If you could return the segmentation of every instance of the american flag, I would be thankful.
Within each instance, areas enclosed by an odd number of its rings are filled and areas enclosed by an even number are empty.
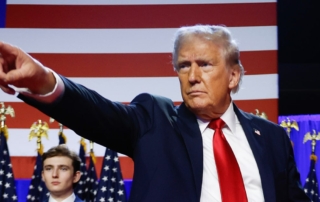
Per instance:
[[[85,191],[87,192],[84,200],[87,202],[94,202],[95,197],[97,192],[98,184],[97,174],[95,166],[95,162],[96,160],[93,151],[90,151],[90,161],[88,169],[88,173],[86,181],[86,187]]]
[[[63,132],[61,132],[63,131],[59,132],[59,145],[62,144],[66,144],[66,138]]]
[[[84,140],[85,139],[81,139],[80,144],[79,156],[81,160],[81,165],[80,169],[81,175],[80,179],[77,185],[74,189],[74,193],[80,198],[83,200],[84,200],[88,191],[88,189],[86,189],[86,181],[88,173],[87,171],[86,162],[86,144]]]
[[[113,1],[93,0],[88,1],[84,0],[0,0],[0,28],[0,39],[20,47],[41,62],[55,71],[91,88],[111,100],[128,103],[139,93],[146,92],[165,96],[170,98],[177,104],[182,103],[178,80],[171,64],[171,52],[173,48],[172,37],[178,27],[186,25],[203,24],[224,24],[229,27],[234,37],[239,42],[241,53],[241,60],[246,72],[241,90],[232,97],[239,107],[248,112],[252,112],[256,109],[266,112],[270,121],[277,122],[278,112],[278,82],[277,59],[277,5],[276,0],[122,0]],[[29,132],[29,123],[38,119],[47,120],[47,116],[23,103],[14,96],[7,95],[0,90],[0,101],[4,101],[11,105],[19,115],[15,119],[7,121],[15,135],[9,144],[9,148],[19,148],[12,151],[11,155],[23,158],[31,158],[35,155],[30,144],[27,139],[20,138]],[[95,156],[103,157],[106,149],[95,143]],[[63,130],[70,140],[78,140],[79,136],[70,129]],[[68,141],[68,147],[73,150],[78,150],[79,146],[77,141]],[[58,144],[53,141],[44,142],[44,147],[49,148]],[[125,164],[126,168],[133,174],[133,164]],[[12,164],[22,166],[18,158]],[[25,175],[20,172],[17,177]],[[123,159],[128,157],[118,156]]]
[[[0,128],[0,201],[3,202],[11,202],[16,201],[18,200],[16,192],[15,181],[12,169],[12,166],[6,138],[3,131]]]
[[[26,202],[39,202],[44,201],[49,198],[49,193],[42,179],[42,178],[41,174],[43,169],[42,158],[42,154],[39,153],[39,151],[36,159],[36,163],[35,163],[33,175],[32,175],[28,193]]]
[[[61,124],[59,124],[59,128],[60,126],[58,137],[59,135],[59,145],[62,144],[66,144],[67,140],[66,136],[63,131],[63,125]]]
[[[316,173],[316,169],[315,165],[316,161],[315,159],[311,159],[309,172],[304,185],[304,190],[307,195],[308,195],[312,202],[320,202],[319,189],[318,185],[318,181]]]
[[[95,201],[98,202],[112,201],[115,202],[125,202],[127,201],[125,189],[123,180],[117,152],[114,151],[107,148],[105,154],[101,171],[99,185]]]

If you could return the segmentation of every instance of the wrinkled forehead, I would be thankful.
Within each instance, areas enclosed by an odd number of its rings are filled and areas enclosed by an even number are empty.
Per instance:
[[[188,52],[189,56],[193,56],[194,57],[198,56],[198,54],[202,55],[206,54],[202,51],[205,50],[207,54],[215,54],[218,56],[222,56],[223,51],[223,47],[221,44],[217,43],[210,38],[210,36],[206,35],[198,35],[192,34],[194,35],[190,35],[183,37],[177,49],[177,57],[182,56],[185,49],[188,48],[192,47],[194,52]]]
[[[223,40],[220,38],[213,35],[201,33],[200,34],[196,33],[190,33],[182,36],[181,37],[178,43],[175,45],[177,45],[176,49],[178,53],[180,50],[184,45],[193,44],[198,45],[194,43],[196,42],[195,41],[205,42],[201,44],[206,44],[211,46],[215,46],[216,48],[223,49]]]
[[[185,43],[191,42],[196,39],[206,40],[206,41],[214,43],[214,42],[218,40],[215,40],[216,37],[214,35],[206,33],[187,33],[182,35],[181,35],[178,40],[179,43],[177,44],[181,45]]]

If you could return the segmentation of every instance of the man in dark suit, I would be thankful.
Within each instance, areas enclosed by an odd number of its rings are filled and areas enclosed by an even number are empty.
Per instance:
[[[73,188],[77,183],[80,179],[81,175],[80,169],[81,161],[78,155],[74,152],[69,150],[66,146],[62,144],[51,148],[46,152],[42,156],[43,165],[42,178],[50,194],[48,202],[84,202],[73,193]]]
[[[7,44],[0,44],[0,52],[2,56],[2,72],[0,72],[0,86],[4,92],[13,94],[15,92],[8,84],[28,88],[28,92],[21,92],[18,97],[72,129],[78,134],[100,144],[127,155],[134,160],[134,177],[129,201],[162,201],[202,201],[268,201],[310,201],[301,188],[300,181],[289,139],[284,130],[275,124],[239,110],[232,101],[231,94],[238,91],[244,71],[240,61],[238,47],[225,27],[219,26],[199,26],[181,27],[177,32],[174,44],[173,64],[179,78],[183,103],[176,107],[171,100],[163,97],[147,94],[138,95],[129,105],[113,102],[104,98],[95,92],[75,83],[51,71],[22,51]]]

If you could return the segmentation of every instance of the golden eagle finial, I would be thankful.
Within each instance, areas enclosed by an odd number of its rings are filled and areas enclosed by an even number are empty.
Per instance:
[[[283,126],[281,127],[286,128],[287,133],[290,138],[291,127],[292,128],[293,128],[298,131],[299,131],[299,127],[296,121],[295,120],[291,121],[288,117],[286,122],[284,119],[280,124],[280,126]]]
[[[48,133],[49,127],[47,123],[42,121],[43,120],[38,120],[38,121],[33,123],[30,129],[31,130],[29,134],[29,141],[33,139],[33,138],[37,138],[37,150],[40,151],[41,147],[41,139],[42,137],[46,137],[48,140]]]
[[[261,112],[261,115],[258,109],[255,109],[256,113],[255,115],[267,120],[268,120],[267,114],[265,112]]]
[[[267,114],[265,112],[261,112],[261,115],[258,109],[255,109],[256,113],[253,115],[255,115],[261,118],[268,120]],[[253,114],[252,112],[251,114]]]
[[[305,143],[310,140],[313,142],[311,142],[312,148],[312,152],[314,153],[317,139],[318,140],[320,140],[320,132],[318,132],[318,135],[314,129],[312,135],[310,132],[306,133],[303,139],[303,143]]]
[[[15,117],[15,113],[13,108],[9,105],[6,109],[4,102],[0,102],[1,107],[0,110],[0,129],[4,128],[5,127],[6,115],[10,115],[11,117]]]

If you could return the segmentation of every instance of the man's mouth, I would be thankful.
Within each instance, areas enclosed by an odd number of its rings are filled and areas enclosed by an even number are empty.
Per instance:
[[[61,183],[59,182],[53,182],[50,184],[55,185],[57,185]]]
[[[197,90],[194,90],[190,91],[186,94],[189,95],[199,95],[205,93],[203,91]]]

